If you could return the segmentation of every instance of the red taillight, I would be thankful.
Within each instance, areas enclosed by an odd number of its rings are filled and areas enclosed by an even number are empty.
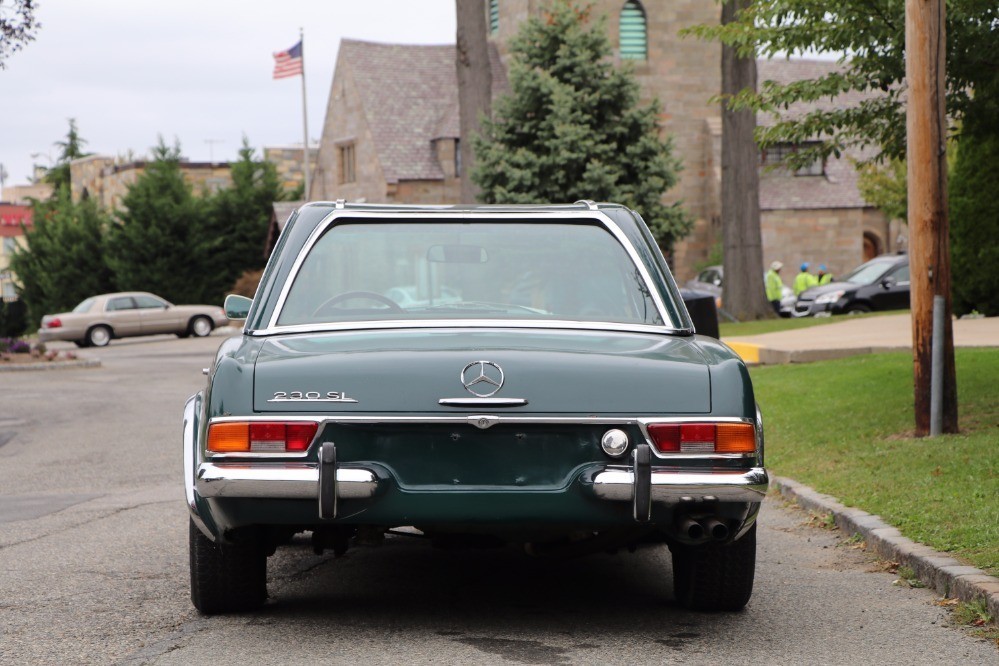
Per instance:
[[[49,320],[45,323],[45,328],[58,328],[63,326],[60,318],[56,317]]]
[[[753,424],[743,423],[668,423],[666,424],[650,424],[647,430],[657,450],[663,453],[755,453],[755,433]]]
[[[680,451],[680,424],[653,424],[648,426],[648,431],[656,448],[661,452],[676,452]]]
[[[318,429],[318,424],[314,422],[228,422],[211,424],[208,433],[208,451],[213,452],[263,452],[268,453],[299,452],[307,450]]]

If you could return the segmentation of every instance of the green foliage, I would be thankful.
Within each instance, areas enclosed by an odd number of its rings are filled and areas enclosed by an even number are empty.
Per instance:
[[[113,278],[103,259],[102,248],[102,236],[111,219],[91,201],[73,205],[67,190],[61,189],[50,201],[34,203],[33,226],[25,230],[27,249],[17,248],[11,259],[11,268],[18,278],[20,285],[19,294],[27,306],[29,329],[37,325],[44,314],[66,311],[86,298],[113,289]]]
[[[889,220],[907,221],[907,170],[906,161],[899,159],[892,159],[886,164],[878,164],[870,163],[857,165],[858,175],[858,188],[865,201],[883,212]]]
[[[59,157],[55,165],[48,169],[44,177],[44,181],[53,185],[54,192],[64,189],[68,193],[71,188],[70,162],[88,154],[83,151],[83,146],[88,142],[79,136],[75,119],[70,118],[69,123],[69,129],[65,140],[54,143],[60,150]]]
[[[639,87],[629,69],[618,70],[608,61],[611,51],[603,21],[592,22],[589,9],[580,9],[568,0],[556,0],[542,17],[528,19],[510,45],[510,94],[494,103],[493,119],[484,119],[482,134],[474,139],[476,166],[470,176],[481,189],[480,199],[487,203],[561,203],[584,199],[619,202],[640,212],[664,249],[688,233],[692,222],[680,205],[663,205],[661,195],[676,184],[681,162],[672,154],[672,142],[660,140],[656,124],[658,102],[639,107]]]
[[[204,219],[202,248],[211,258],[209,272],[206,276],[205,302],[220,302],[231,289],[236,281],[245,271],[263,268],[266,262],[265,245],[268,228],[272,214],[272,204],[283,199],[285,194],[274,164],[268,161],[254,159],[254,150],[244,138],[238,161],[231,164],[232,186],[218,192],[207,199],[207,214]]]
[[[835,110],[817,110],[803,115],[787,116],[772,126],[757,128],[757,141],[763,146],[781,142],[798,143],[820,137],[824,140],[817,148],[799,151],[786,160],[790,168],[800,168],[820,157],[838,156],[849,146],[873,146],[881,151],[880,157],[904,158],[906,138],[905,105],[905,0],[843,0],[831,4],[828,0],[758,0],[729,25],[701,25],[689,32],[706,39],[716,39],[735,46],[743,52],[771,58],[826,53],[849,53],[840,60],[841,69],[817,78],[783,84],[763,80],[757,94],[745,91],[734,99],[735,104],[779,114],[796,102],[814,102],[850,92],[861,93],[854,103]],[[999,5],[993,0],[949,0],[946,4],[946,112],[958,129],[960,120],[974,111],[996,113],[999,88]]]
[[[110,226],[107,241],[107,259],[120,289],[150,291],[176,303],[196,303],[202,301],[206,291],[204,276],[209,272],[209,256],[203,240],[204,208],[185,181],[180,169],[180,146],[167,147],[161,138],[153,153],[154,158],[128,190],[122,201],[123,209],[118,215],[118,223]]]
[[[993,134],[964,138],[960,143],[949,189],[952,287],[953,307],[955,313],[961,315],[975,310],[988,316],[999,315],[999,244],[999,183],[989,165],[999,164],[999,131],[993,130]]]
[[[25,334],[28,330],[27,309],[24,301],[20,299],[11,302],[0,301],[0,338],[16,338]]]

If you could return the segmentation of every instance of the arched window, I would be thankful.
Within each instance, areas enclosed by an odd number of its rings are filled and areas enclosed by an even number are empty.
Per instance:
[[[619,32],[620,54],[621,59],[646,60],[648,56],[647,41],[647,24],[646,15],[641,3],[636,0],[628,0],[624,5],[620,13]]]
[[[499,13],[498,0],[489,0],[488,6],[489,12],[488,18],[489,22],[489,32],[492,36],[498,33],[499,25]]]

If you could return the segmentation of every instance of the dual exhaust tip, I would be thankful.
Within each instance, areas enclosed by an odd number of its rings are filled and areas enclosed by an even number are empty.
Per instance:
[[[729,527],[723,522],[715,518],[705,518],[697,520],[687,517],[680,520],[678,527],[680,534],[693,541],[701,541],[712,539],[718,541],[722,541],[728,538],[730,533]]]

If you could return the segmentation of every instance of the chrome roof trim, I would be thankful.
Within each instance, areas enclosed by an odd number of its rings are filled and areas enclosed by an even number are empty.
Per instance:
[[[471,319],[428,319],[426,320],[374,320],[320,324],[310,324],[290,325],[254,330],[244,330],[245,334],[256,337],[280,335],[285,334],[397,329],[448,329],[473,328],[496,329],[522,328],[556,330],[575,330],[634,333],[664,335],[681,335],[690,333],[688,329],[670,329],[659,326],[640,324],[623,324],[611,322],[584,322],[565,320]]]
[[[634,247],[617,224],[601,210],[597,209],[511,212],[487,212],[488,216],[494,219],[529,219],[598,221],[610,232],[624,249],[641,276],[654,302],[663,326],[639,325],[661,332],[676,334],[689,334],[692,330],[678,327],[669,316],[661,295],[654,287],[654,282]],[[343,217],[388,220],[395,218],[412,218],[414,210],[348,210],[337,207],[319,222],[308,238],[302,250],[296,258],[281,291],[266,328],[261,330],[269,333],[288,332],[294,328],[303,328],[309,331],[321,330],[315,324],[288,326],[281,326],[277,323],[284,308],[286,300],[304,261],[318,240],[333,224],[337,218]],[[428,211],[422,216],[435,218],[442,221],[481,220],[484,213],[458,209],[441,208]],[[409,327],[423,327],[429,320],[406,320]],[[371,322],[352,322],[354,328],[370,328]],[[261,334],[258,330],[249,334]],[[671,322],[671,327],[664,323]]]

